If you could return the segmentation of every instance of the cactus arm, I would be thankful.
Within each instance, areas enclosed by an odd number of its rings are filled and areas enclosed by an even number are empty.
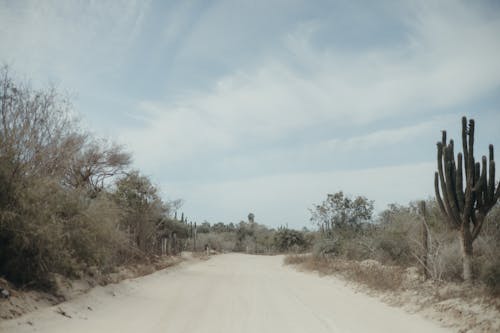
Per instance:
[[[458,165],[457,164],[456,181],[455,180],[456,188],[457,200],[459,211],[463,213],[465,201],[464,195],[463,184],[463,174],[462,159],[462,155],[460,152],[457,157],[457,161]]]
[[[448,213],[445,207],[440,193],[439,186],[439,177],[438,172],[435,172],[434,182],[435,192],[436,198],[441,211],[445,215],[445,219],[449,225],[451,227],[455,227],[454,223],[452,219]]]
[[[464,152],[464,156],[465,158],[464,163],[466,171],[465,199],[464,208],[462,216],[464,221],[468,221],[472,215],[474,207],[475,199],[475,193],[473,193],[474,180],[475,174],[475,166],[473,154],[473,139],[472,135],[474,131],[474,121],[470,122],[469,130],[467,130],[466,121],[465,116],[462,120],[462,132],[463,144],[464,148],[468,148]],[[467,146],[467,138],[469,141],[469,145]]]
[[[488,193],[489,205],[493,206],[496,202],[495,195],[495,171],[494,152],[494,148],[492,144],[490,144],[489,147],[489,169],[488,190],[487,188]]]
[[[471,174],[474,174],[474,138],[475,124],[473,119],[469,119],[469,127],[468,132],[469,138],[468,136],[469,143],[468,141],[469,148],[468,152],[469,170]]]
[[[451,160],[446,162],[445,178],[445,182],[447,194],[447,199],[445,203],[448,207],[453,218],[456,224],[459,224],[460,216],[456,202],[456,194],[455,192],[456,188],[454,184],[453,172],[454,166]],[[449,152],[448,154],[447,153],[449,159]]]
[[[464,164],[466,176],[468,173],[469,167],[467,163],[468,163],[468,155],[467,136],[467,120],[465,116],[463,117],[462,118],[462,142],[463,148]]]
[[[486,162],[486,158],[484,155],[482,158],[482,167],[479,166],[479,163],[477,163],[476,168],[476,173],[480,173],[480,174],[477,178],[477,180],[473,189],[474,193],[475,191],[477,196],[478,194],[478,199],[482,199],[485,190],[486,190],[485,186],[486,180],[486,169],[487,171]]]
[[[456,226],[459,224],[455,216],[454,212],[450,206],[450,199],[448,196],[447,182],[445,180],[445,174],[447,175],[449,173],[444,170],[443,161],[445,158],[442,157],[444,152],[446,157],[446,150],[442,141],[437,144],[438,149],[437,153],[438,163],[438,174],[441,186],[442,199],[443,207],[445,208],[443,211],[447,217],[452,226]],[[443,131],[443,140],[446,140],[446,131]]]

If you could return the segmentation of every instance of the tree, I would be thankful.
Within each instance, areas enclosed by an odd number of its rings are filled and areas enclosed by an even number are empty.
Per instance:
[[[116,201],[123,211],[122,224],[126,228],[130,238],[137,247],[144,252],[149,253],[153,251],[159,226],[162,220],[168,213],[168,206],[164,204],[158,194],[158,190],[147,177],[140,175],[138,171],[134,171],[129,173],[124,177],[118,180],[114,196]]]
[[[286,228],[280,227],[274,235],[274,245],[276,249],[280,252],[285,252],[289,251],[293,249],[297,250],[301,250],[305,248],[307,243],[303,233],[299,231]]]
[[[69,115],[70,103],[53,88],[35,90],[26,85],[16,83],[10,74],[8,67],[2,67],[0,71],[0,158],[5,178],[7,182],[11,183],[27,177],[59,177],[67,167],[67,163],[73,154],[81,148],[81,138],[75,129],[74,123]]]
[[[124,152],[122,146],[108,142],[104,140],[96,140],[91,138],[87,135],[81,135],[82,142],[81,147],[72,157],[64,176],[64,183],[74,188],[85,188],[94,196],[102,190],[106,184],[106,181],[114,177],[121,175],[125,172],[125,168],[131,163],[131,157],[129,153]]]
[[[446,145],[446,131],[442,131],[442,141],[437,143],[437,172],[435,172],[435,194],[441,211],[445,217],[445,220],[450,228],[458,231],[462,246],[463,266],[463,280],[470,283],[473,279],[473,242],[480,233],[483,223],[488,213],[498,200],[500,196],[500,183],[495,191],[495,173],[494,150],[493,145],[489,144],[489,158],[483,155],[481,163],[474,161],[474,138],[475,124],[472,118],[467,126],[467,117],[462,117],[462,140],[463,154],[459,152],[455,161],[453,139]],[[465,191],[463,185],[464,180],[463,169],[465,169]]]
[[[209,233],[211,229],[211,226],[209,222],[208,221],[204,221],[204,222],[200,224],[197,228],[197,232],[200,233]]]
[[[314,209],[310,209],[311,215],[310,220],[318,226],[325,236],[331,237],[334,232],[345,233],[346,231],[359,229],[362,223],[370,220],[373,212],[373,202],[362,196],[359,196],[354,199],[344,195],[343,191],[340,191],[334,194],[328,194],[326,199],[321,205],[317,205]]]
[[[7,67],[2,67],[0,74],[0,274],[19,284],[29,283],[41,287],[49,287],[51,273],[71,274],[91,265],[108,266],[115,261],[122,250],[124,235],[118,228],[118,210],[106,193],[90,198],[85,191],[65,186],[64,177],[74,159],[80,152],[85,140],[72,116],[70,103],[53,88],[33,89],[29,85],[17,82],[11,75]]]

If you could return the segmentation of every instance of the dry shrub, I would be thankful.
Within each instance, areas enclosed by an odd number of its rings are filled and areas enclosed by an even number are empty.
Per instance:
[[[4,273],[9,280],[20,285],[31,285],[45,289],[51,289],[53,285],[52,273],[58,273],[67,276],[80,276],[89,266],[95,266],[101,271],[107,271],[116,264],[127,243],[125,236],[118,228],[117,210],[113,203],[104,196],[90,199],[78,191],[70,191],[60,187],[54,180],[42,179],[30,183],[18,197],[16,211],[12,219],[2,219],[0,226],[0,271]]]
[[[360,262],[350,262],[345,273],[346,277],[376,290],[396,290],[400,288],[402,283],[404,270],[400,267],[394,266],[384,266],[373,260],[367,260]]]
[[[289,255],[284,258],[284,263],[296,265],[306,270],[316,271],[323,275],[339,274],[345,278],[367,286],[376,290],[396,290],[402,287],[404,269],[396,266],[384,266],[374,260],[366,260],[361,262],[346,260],[336,259],[329,257],[322,257],[311,255]]]
[[[289,265],[295,265],[304,263],[305,261],[309,259],[309,257],[305,255],[291,254],[293,255],[287,255],[284,259],[284,264]]]
[[[230,252],[234,250],[236,245],[236,237],[234,233],[226,232],[219,233],[201,233],[197,234],[197,250],[201,251],[205,249],[205,245],[208,245],[212,249],[218,252]],[[188,250],[193,248],[193,241],[191,238],[188,242],[187,246]]]
[[[462,260],[461,249],[459,240],[448,233],[440,233],[442,234],[434,233],[432,237],[429,247],[427,264],[427,268],[430,278],[437,281],[461,281],[462,267]]]
[[[341,249],[339,241],[336,239],[325,238],[321,238],[313,245],[313,249],[312,249],[314,258],[315,257],[323,257],[330,255],[335,255],[339,254]]]
[[[500,253],[500,230],[490,230],[490,234],[480,237],[476,241],[475,253],[476,257],[475,265],[479,279],[486,285],[490,293],[496,296],[500,296],[500,258],[497,253]]]
[[[118,206],[106,195],[104,194],[91,200],[79,207],[79,213],[68,224],[68,228],[67,232],[70,236],[70,247],[73,251],[73,256],[87,267],[90,265],[96,265],[104,273],[110,272],[116,265],[125,262],[132,254],[127,246],[128,240],[124,232],[121,231],[119,225],[119,215]]]

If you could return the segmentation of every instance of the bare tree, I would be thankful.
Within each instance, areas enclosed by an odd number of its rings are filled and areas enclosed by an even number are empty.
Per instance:
[[[10,75],[8,67],[4,66],[0,71],[0,158],[10,161],[6,177],[12,181],[15,177],[28,176],[52,176],[61,173],[67,166],[67,162],[72,154],[80,148],[81,139],[74,129],[73,122],[68,111],[71,104],[52,87],[45,90],[35,90],[26,85],[17,84]]]
[[[86,188],[94,194],[100,192],[104,187],[109,179],[124,174],[125,170],[131,162],[131,155],[124,151],[122,146],[108,142],[104,140],[96,140],[85,135],[81,149],[72,156],[64,177],[64,182],[68,185],[74,188]]]

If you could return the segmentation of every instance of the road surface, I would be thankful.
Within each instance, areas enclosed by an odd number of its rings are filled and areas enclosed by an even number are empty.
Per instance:
[[[126,281],[119,284],[95,288],[89,293],[72,300],[50,308],[45,308],[16,319],[0,323],[0,332],[114,332],[125,333],[129,332],[218,333],[270,332],[274,333],[371,332],[451,332],[430,321],[389,306],[361,293],[357,293],[334,278],[323,278],[311,273],[303,273],[282,264],[283,256],[255,256],[239,254],[227,254],[213,257],[208,261],[190,262],[140,278]]]

